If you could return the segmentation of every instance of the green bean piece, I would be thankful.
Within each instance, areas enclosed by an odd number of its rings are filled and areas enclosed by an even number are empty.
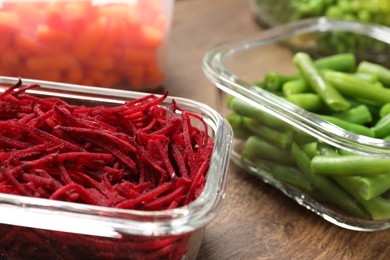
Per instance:
[[[263,88],[266,90],[274,92],[277,91],[281,90],[284,83],[291,80],[295,80],[299,77],[298,74],[292,75],[285,75],[274,72],[267,72],[264,77]]]
[[[386,87],[383,85],[384,84],[379,81],[378,81],[373,83],[375,87],[379,88],[383,88],[382,89]]]
[[[387,114],[387,115],[378,120],[376,123],[372,128],[370,129],[374,131],[376,139],[377,138],[383,138],[389,135],[390,135],[390,114]]]
[[[260,109],[255,107],[247,102],[242,100],[243,99],[235,98],[231,100],[230,105],[232,110],[236,113],[240,115],[245,117],[249,117],[259,121],[269,126],[278,128],[279,127],[287,129],[290,128],[287,123],[284,122],[278,118]]]
[[[325,7],[325,2],[322,0],[317,0],[307,1],[297,0],[293,2],[294,6],[294,9],[298,16],[298,17],[315,16],[320,16],[322,13]]]
[[[359,63],[357,70],[358,72],[369,73],[370,73],[377,76],[379,81],[381,81],[386,87],[390,87],[390,69],[387,68],[381,65],[373,63],[367,61],[363,61]]]
[[[356,152],[352,152],[344,149],[338,149],[338,154],[341,155],[357,155]]]
[[[362,199],[357,191],[360,187],[358,183],[352,182],[344,177],[337,177],[335,179],[337,183],[355,197],[362,206],[368,211],[371,216],[372,220],[381,220],[390,218],[390,199],[385,199],[379,196],[373,198],[368,200]]]
[[[325,108],[325,104],[324,104],[319,96],[319,95],[312,93],[300,93],[296,94],[292,94],[287,97],[287,100],[296,105],[308,111],[315,112],[321,111]]]
[[[231,109],[231,103],[233,99],[234,99],[236,98],[232,95],[228,95],[230,94],[226,95],[226,97],[225,102],[228,108]]]
[[[357,72],[356,71],[353,75],[358,79],[368,82],[373,83],[378,82],[378,78],[377,76],[370,73]]]
[[[293,143],[292,146],[292,154],[295,159],[298,166],[302,172],[306,174],[307,177],[314,187],[324,194],[327,199],[333,203],[338,206],[346,212],[354,216],[364,219],[369,219],[370,217],[365,211],[355,200],[351,195],[339,187],[333,182],[331,180],[324,176],[314,174],[311,170],[310,164],[311,160],[297,144]]]
[[[304,174],[295,167],[288,166],[282,165],[275,163],[268,162],[264,163],[259,163],[259,167],[263,168],[264,165],[272,175],[277,179],[288,183],[296,187],[309,191],[313,191],[313,187],[311,183],[307,180]]]
[[[388,104],[385,104],[380,108],[379,113],[380,118],[382,118],[389,114],[390,114],[390,103],[386,103]]]
[[[308,134],[307,133],[297,129],[294,131],[293,132],[293,138],[294,142],[298,143],[299,145],[303,145],[312,142],[316,142],[317,140],[318,139]]]
[[[264,140],[258,136],[250,136],[245,143],[242,153],[243,158],[245,158],[253,162],[257,162],[259,160],[271,160],[271,161],[287,165],[293,165],[294,161],[289,151],[280,148]]]
[[[297,80],[292,80],[288,81],[283,84],[282,89],[283,94],[287,97],[293,94],[303,93],[308,92],[311,90],[307,83],[302,79],[295,79]]]
[[[252,134],[252,132],[248,129],[245,126],[243,122],[243,117],[235,113],[230,113],[225,117],[231,126],[233,130],[234,136],[234,138],[245,140],[251,136]]]
[[[349,102],[330,84],[324,79],[314,65],[312,60],[310,56],[305,53],[299,52],[294,55],[293,60],[294,63],[310,86],[332,110],[337,111],[343,111],[347,110],[350,106]]]
[[[317,154],[320,155],[325,155],[330,156],[328,155],[333,155],[337,156],[338,155],[338,151],[332,146],[322,142],[319,142],[317,146]]]
[[[327,155],[318,155],[314,157],[311,162],[311,169],[313,173],[321,175],[342,176],[361,176],[359,175],[371,176],[378,175],[390,172],[390,159],[387,159],[375,157],[361,155],[355,154],[357,155],[345,155],[341,156]]]
[[[346,121],[351,123],[360,124],[364,124],[372,122],[373,119],[370,111],[366,105],[363,104],[358,106],[350,108],[346,111],[334,114],[332,115],[335,117]]]
[[[374,104],[367,104],[373,102],[368,102],[368,103],[363,100],[347,98],[351,105],[351,107],[354,107],[359,106],[363,104],[366,106],[367,106],[368,109],[373,118],[373,120],[377,119],[379,115],[380,106],[378,104],[372,105]]]
[[[246,128],[250,130],[255,134],[265,139],[266,141],[271,143],[283,149],[289,148],[292,142],[293,134],[294,133],[290,130],[285,131],[273,128],[263,124],[255,119],[244,117],[243,119],[243,123]]]
[[[390,219],[390,200],[380,197],[376,197],[368,201],[362,200],[360,202],[367,210],[371,215],[373,220],[379,220]]]
[[[326,80],[327,80],[336,88],[343,94],[352,97],[372,101],[380,105],[390,103],[390,89],[380,88],[371,83],[360,80],[351,75],[345,73],[332,71],[327,71],[323,73]]]
[[[318,142],[311,142],[302,145],[302,150],[310,157],[308,158],[312,158],[318,154]]]
[[[350,72],[354,71],[356,68],[356,60],[355,56],[351,53],[343,53],[341,54],[337,54],[326,57],[320,58],[314,61],[314,63],[317,69],[321,70],[325,69],[329,69],[337,71]]]
[[[390,173],[385,174],[374,176],[338,176],[334,177],[336,181],[344,187],[348,185],[352,187],[348,190],[353,195],[357,198],[360,198],[364,200],[369,200],[376,197],[381,195],[386,192],[390,189]]]
[[[322,115],[316,115],[319,117],[323,119],[346,130],[356,134],[364,135],[370,137],[375,137],[375,131],[363,125],[352,123],[349,122],[335,117]]]

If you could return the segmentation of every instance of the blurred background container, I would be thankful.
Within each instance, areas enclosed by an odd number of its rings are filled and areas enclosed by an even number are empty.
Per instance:
[[[334,19],[374,23],[390,26],[390,0],[279,0],[275,1],[271,0],[250,0],[251,9],[261,24],[268,27],[304,18],[324,16]]]
[[[62,0],[56,1],[30,0],[6,0],[0,2],[0,33],[1,37],[0,48],[0,76],[11,76],[113,88],[111,87],[141,91],[153,92],[162,86],[165,76],[168,36],[170,30],[173,6],[173,0],[82,0],[70,1]]]

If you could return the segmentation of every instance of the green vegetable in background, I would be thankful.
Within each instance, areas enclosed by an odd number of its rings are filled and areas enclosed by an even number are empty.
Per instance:
[[[390,27],[390,0],[276,0],[251,0],[251,6],[259,21],[263,25],[271,27],[303,19],[317,17],[326,17],[332,19],[352,21],[365,23],[378,24]],[[330,53],[343,53],[349,51],[359,51],[363,58],[375,56],[390,52],[389,46],[371,38],[351,33],[342,32],[332,33],[325,32],[311,35],[320,43],[317,47],[317,52]],[[293,43],[290,47],[302,50],[303,46],[299,43],[296,47]],[[310,46],[307,46],[307,51],[310,51]]]
[[[390,2],[387,0],[292,0],[291,2],[293,7],[294,19],[299,19],[308,17],[325,16],[336,19],[342,19],[355,21],[376,23],[390,26]]]

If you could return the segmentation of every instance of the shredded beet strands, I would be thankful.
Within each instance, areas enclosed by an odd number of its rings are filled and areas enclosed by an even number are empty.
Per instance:
[[[167,93],[160,97],[151,95],[114,107],[99,106],[95,107],[75,106],[54,98],[38,98],[25,93],[25,90],[36,87],[36,85],[24,86],[20,82],[0,94],[0,170],[0,191],[15,194],[120,208],[144,210],[159,210],[182,206],[194,200],[204,187],[205,179],[213,144],[207,133],[207,128],[202,119],[184,111],[173,102],[168,110],[158,105],[167,98]],[[191,125],[191,116],[204,124],[205,129],[201,130]],[[39,170],[49,175],[38,175]],[[179,187],[174,183],[186,183]],[[33,187],[40,191],[32,191]],[[179,110],[181,115],[175,113]]]

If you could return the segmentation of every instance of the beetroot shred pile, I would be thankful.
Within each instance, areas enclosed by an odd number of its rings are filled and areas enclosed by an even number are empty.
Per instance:
[[[175,111],[181,109],[173,102],[170,106],[170,111],[158,106],[167,96],[158,97],[151,95],[114,107],[101,106],[95,107],[73,106],[55,98],[37,98],[25,93],[25,89],[35,86],[22,87],[14,91],[21,83],[0,94],[0,192],[111,207],[144,210],[159,210],[181,206],[190,202],[202,191],[213,145],[208,133],[192,126],[190,119],[197,116],[182,110],[180,116],[175,115]]]
[[[69,104],[57,98],[41,98],[27,94],[26,90],[37,86],[22,86],[20,82],[0,94],[0,192],[19,195],[126,209],[147,210],[161,210],[179,207],[187,204],[195,199],[203,189],[213,147],[213,143],[207,132],[207,126],[200,117],[182,109],[172,101],[167,109],[158,105],[166,99],[167,93],[160,97],[151,94],[115,107],[103,106],[89,107]],[[205,129],[199,129],[190,122],[195,119],[203,123]]]

